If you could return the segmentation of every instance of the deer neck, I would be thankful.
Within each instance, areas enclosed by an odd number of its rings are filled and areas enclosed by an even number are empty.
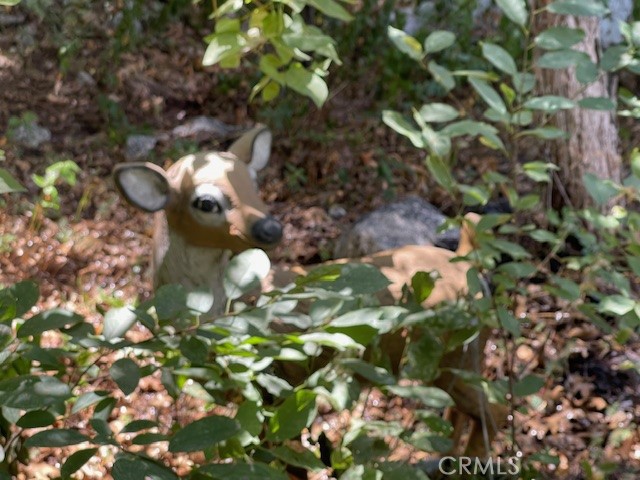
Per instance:
[[[180,284],[187,289],[206,288],[213,294],[215,302],[209,314],[219,314],[224,312],[226,301],[226,297],[223,286],[223,281],[225,270],[233,254],[230,250],[195,246],[189,244],[182,235],[168,229],[165,215],[157,215],[156,222],[153,261],[153,283],[156,290],[161,286],[169,284]]]

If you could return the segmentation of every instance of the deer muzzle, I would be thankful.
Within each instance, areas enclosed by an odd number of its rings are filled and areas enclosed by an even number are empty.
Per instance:
[[[254,239],[263,244],[270,246],[276,245],[282,239],[283,233],[282,224],[272,216],[267,216],[254,223],[251,229],[251,233]]]

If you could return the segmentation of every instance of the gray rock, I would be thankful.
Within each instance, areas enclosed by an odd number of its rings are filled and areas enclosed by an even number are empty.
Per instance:
[[[11,141],[15,144],[27,148],[34,149],[38,149],[45,143],[49,142],[52,137],[50,130],[37,124],[37,121],[26,123],[21,123],[14,128],[11,129],[10,136]]]
[[[125,153],[125,158],[129,161],[134,161],[144,159],[148,156],[155,147],[157,143],[156,137],[151,135],[129,135],[126,140]]]
[[[434,245],[453,250],[457,247],[459,239],[459,229],[451,229],[439,234],[438,229],[447,219],[435,206],[416,196],[411,196],[400,201],[382,207],[365,215],[359,220],[346,232],[339,239],[334,252],[336,258],[357,257],[407,245]]]
[[[328,210],[328,214],[332,219],[337,220],[342,218],[347,215],[347,211],[346,210],[343,206],[339,205],[331,205]]]
[[[6,27],[13,26],[23,24],[26,20],[26,15],[22,14],[18,14],[0,13],[0,27]]]
[[[173,129],[172,133],[174,137],[181,138],[194,137],[198,140],[225,140],[234,136],[243,130],[241,127],[229,125],[215,118],[207,116],[198,116]]]
[[[89,73],[85,71],[80,71],[77,75],[77,81],[84,86],[91,87],[95,87],[96,86],[96,82],[93,76]]]

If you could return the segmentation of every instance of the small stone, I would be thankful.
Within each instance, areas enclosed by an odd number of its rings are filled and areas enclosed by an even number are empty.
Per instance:
[[[9,136],[11,141],[15,144],[30,149],[37,149],[51,140],[52,136],[51,132],[47,128],[40,126],[34,121],[29,123],[22,123],[11,129]]]
[[[77,80],[78,78],[79,83],[85,86],[92,87],[96,86],[96,82],[92,75],[89,73],[85,71],[80,71],[77,75]]]
[[[329,216],[334,220],[338,220],[346,216],[347,212],[345,208],[340,205],[331,205],[328,211]]]
[[[157,143],[156,137],[151,135],[129,135],[126,140],[125,157],[128,161],[133,161],[143,159],[147,157],[155,147]]]
[[[194,137],[198,140],[225,140],[236,135],[243,129],[241,128],[227,124],[215,118],[207,116],[198,116],[173,129],[172,132],[173,136],[180,138]]]

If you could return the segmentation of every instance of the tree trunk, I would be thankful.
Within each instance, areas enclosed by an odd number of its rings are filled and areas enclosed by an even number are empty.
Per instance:
[[[569,134],[569,139],[554,142],[549,153],[551,158],[559,168],[558,179],[550,193],[552,206],[557,207],[569,205],[579,208],[592,204],[583,182],[583,175],[588,172],[602,179],[610,179],[618,183],[621,179],[621,159],[618,142],[619,138],[614,112],[576,108],[558,112],[554,117],[557,126]],[[575,100],[587,97],[602,97],[615,98],[616,85],[611,76],[603,75],[594,82],[586,86],[579,83],[576,77],[575,68],[558,70],[536,69],[540,95],[559,95]],[[582,29],[585,33],[585,39],[575,48],[588,54],[593,62],[598,62],[598,46],[599,20],[595,17],[578,17],[545,13],[537,16],[535,30],[539,32],[552,26],[562,26]],[[540,0],[537,5],[541,7],[552,2],[548,0]]]

